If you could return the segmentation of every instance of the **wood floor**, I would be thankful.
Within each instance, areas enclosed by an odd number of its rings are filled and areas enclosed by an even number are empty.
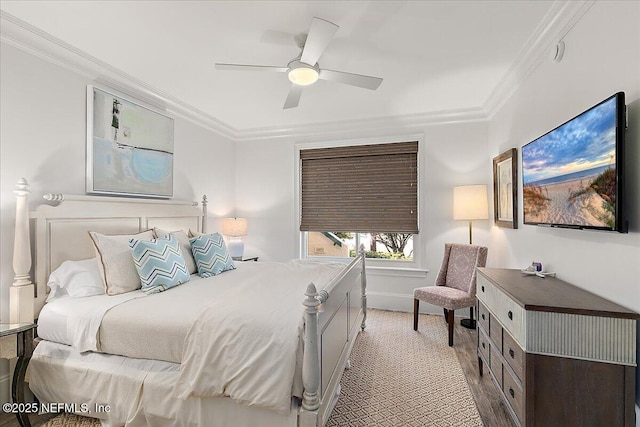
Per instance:
[[[506,405],[502,399],[500,393],[490,377],[489,371],[485,365],[483,377],[479,377],[477,355],[477,330],[471,330],[460,326],[458,318],[456,321],[454,332],[454,347],[459,361],[465,374],[466,378],[480,415],[485,426],[490,427],[515,427],[516,425],[512,420],[508,412]],[[444,320],[443,327],[445,327]]]
[[[456,321],[454,340],[454,347],[479,412],[485,426],[490,427],[511,427],[515,426],[496,387],[490,378],[487,368],[483,377],[479,377],[478,370],[476,347],[477,339],[477,330],[470,330],[462,327]],[[18,423],[14,415],[0,412],[0,427],[16,427]],[[45,415],[41,416],[30,416],[32,427],[38,427],[48,421],[53,415]],[[444,321],[442,327],[446,328]]]

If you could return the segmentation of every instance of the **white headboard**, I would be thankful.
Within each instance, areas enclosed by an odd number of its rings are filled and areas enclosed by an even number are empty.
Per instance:
[[[22,194],[18,195],[18,202],[16,212],[16,238],[14,250],[14,269],[16,273],[16,281],[11,291],[11,321],[29,321],[30,316],[36,317],[46,300],[47,288],[47,280],[51,272],[66,260],[78,260],[94,257],[96,253],[87,231],[95,231],[106,234],[130,234],[156,227],[168,230],[186,229],[201,231],[206,229],[206,195],[203,199],[202,210],[198,207],[198,202],[76,195],[48,194],[43,197],[51,204],[41,204],[27,216],[34,233],[24,232],[19,216],[26,214],[20,205],[26,203],[28,188],[25,180],[22,184]],[[24,247],[29,248],[31,244],[29,234],[33,235],[34,243],[33,250],[35,286],[28,286],[34,290],[30,292],[23,287],[30,285],[29,276],[25,277],[24,271],[29,272],[31,261],[22,259],[26,256]],[[24,301],[33,293],[33,311],[29,313],[28,301]]]

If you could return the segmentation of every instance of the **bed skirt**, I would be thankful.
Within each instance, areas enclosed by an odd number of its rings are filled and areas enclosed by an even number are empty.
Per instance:
[[[100,419],[103,426],[121,427],[164,426],[170,427],[225,426],[283,426],[293,427],[297,425],[298,410],[296,399],[292,399],[291,411],[287,414],[281,414],[265,408],[243,406],[226,397],[177,399],[173,395],[174,386],[179,374],[179,364],[96,353],[80,353],[68,346],[41,340],[35,351],[29,365],[30,388],[42,403],[63,403],[77,414]]]

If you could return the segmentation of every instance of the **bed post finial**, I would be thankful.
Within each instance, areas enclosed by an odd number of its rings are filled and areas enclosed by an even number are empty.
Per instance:
[[[321,303],[317,298],[318,295],[315,284],[311,283],[307,286],[306,295],[307,297],[302,304],[305,306],[305,325],[304,350],[302,376],[304,387],[302,405],[305,410],[310,411],[315,411],[319,408],[320,400],[320,370],[318,338],[318,307]]]
[[[33,322],[34,318],[34,286],[30,278],[31,258],[28,203],[29,187],[27,182],[24,178],[20,178],[17,183],[14,193],[17,199],[16,204],[14,251],[13,256],[14,282],[10,289],[10,323]]]
[[[206,234],[207,230],[207,215],[208,217],[207,210],[208,203],[207,196],[203,194],[202,203],[203,218],[202,221],[202,228],[201,232]]]

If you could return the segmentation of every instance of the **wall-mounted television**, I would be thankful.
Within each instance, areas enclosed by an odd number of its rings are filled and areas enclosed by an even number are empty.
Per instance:
[[[626,126],[626,117],[624,93],[619,92],[522,147],[523,210],[525,224],[582,229],[590,229],[627,232],[627,225],[623,213],[623,186],[624,138]]]

